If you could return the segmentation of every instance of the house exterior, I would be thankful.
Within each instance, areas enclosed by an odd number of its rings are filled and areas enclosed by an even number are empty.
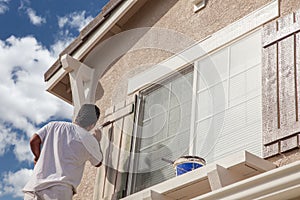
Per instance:
[[[74,199],[246,199],[300,199],[300,182],[299,178],[300,157],[299,88],[300,66],[300,4],[298,0],[262,0],[258,1],[242,0],[233,1],[201,0],[111,0],[101,12],[60,55],[58,59],[45,74],[49,92],[74,106],[74,115],[83,103],[95,103],[101,108],[101,116],[97,126],[109,121],[107,126],[102,127],[103,135],[101,145],[104,155],[104,165],[97,169],[87,163],[82,182]],[[188,173],[175,177],[173,166],[161,159],[173,161],[184,155],[200,156],[206,160],[207,165]]]

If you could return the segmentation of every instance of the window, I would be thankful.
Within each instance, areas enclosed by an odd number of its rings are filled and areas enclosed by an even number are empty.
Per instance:
[[[168,179],[175,176],[175,175],[172,165],[162,160],[162,158],[170,160],[174,160],[180,156],[188,154],[189,137],[191,116],[192,92],[193,84],[193,73],[191,69],[189,69],[182,72],[178,73],[167,81],[153,87],[153,88],[142,93],[142,113],[140,119],[138,157],[137,159],[138,165],[135,188],[135,191],[138,191]]]
[[[259,31],[245,38],[238,41],[206,58],[198,61],[196,70],[197,78],[195,100],[194,108],[196,107],[193,138],[194,147],[190,152],[205,158],[208,163],[225,156],[241,150],[247,150],[257,155],[261,155],[262,146],[262,139],[261,130],[262,126],[261,85],[261,38],[260,31]]]
[[[245,150],[261,156],[262,146],[261,80],[261,32],[257,31],[245,37],[196,61],[193,68],[186,69],[184,72],[178,73],[162,83],[141,92],[142,99],[138,130],[137,155],[135,159],[137,170],[133,182],[134,193],[175,176],[174,170],[171,164],[162,161],[162,157],[172,161],[183,155],[194,155],[202,157],[209,163],[238,151]]]

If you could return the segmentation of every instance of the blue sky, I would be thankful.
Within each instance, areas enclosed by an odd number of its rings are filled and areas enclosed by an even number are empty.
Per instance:
[[[54,62],[58,58],[58,54],[77,36],[82,28],[99,13],[108,0],[37,0],[33,1],[29,0],[0,0],[0,95],[0,198],[2,200],[16,200],[23,199],[21,189],[27,181],[32,171],[33,165],[32,161],[33,157],[29,148],[29,138],[37,129],[47,122],[53,120],[67,120],[71,118],[72,112],[72,107],[45,91],[46,85],[43,80],[43,74]]]

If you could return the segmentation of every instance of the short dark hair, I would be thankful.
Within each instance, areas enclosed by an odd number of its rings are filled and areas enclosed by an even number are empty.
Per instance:
[[[84,128],[85,128],[96,123],[100,115],[100,110],[96,105],[92,104],[83,104],[80,109],[75,120],[75,123]]]

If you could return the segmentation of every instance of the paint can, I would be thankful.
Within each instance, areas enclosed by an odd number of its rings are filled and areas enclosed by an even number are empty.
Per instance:
[[[176,174],[176,176],[178,176],[193,170],[201,167],[205,165],[206,163],[206,162],[203,158],[196,156],[183,156],[174,161],[173,166],[175,170]]]

